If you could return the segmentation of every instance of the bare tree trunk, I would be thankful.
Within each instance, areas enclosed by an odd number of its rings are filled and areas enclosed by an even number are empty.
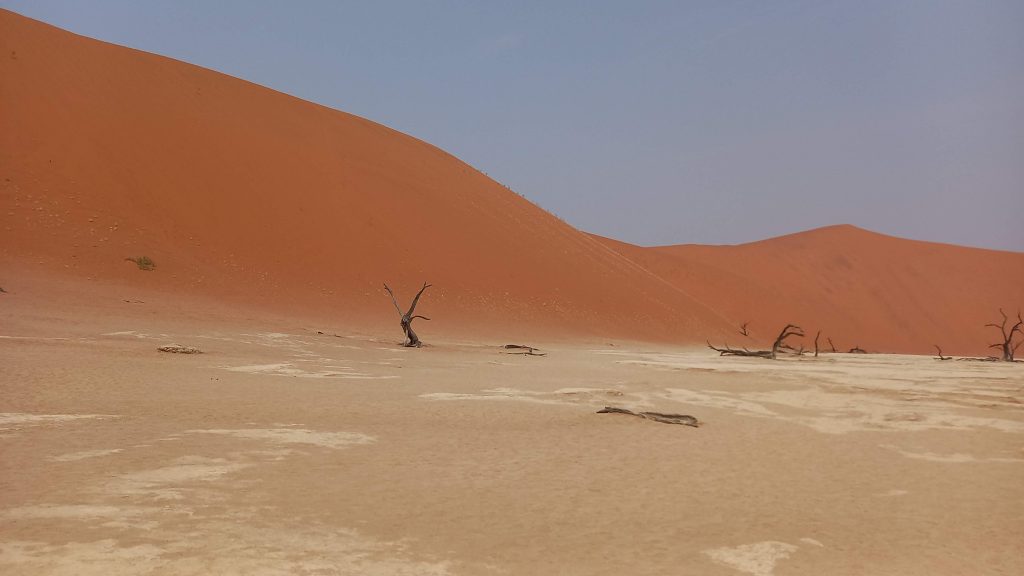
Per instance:
[[[804,333],[800,327],[792,324],[787,324],[779,334],[772,346],[770,358],[776,359],[778,351],[784,340],[790,336],[798,336],[803,337]]]
[[[815,347],[814,352],[814,357],[818,357],[819,353],[819,340],[821,332],[822,331],[818,330],[814,342]]]
[[[1015,344],[1012,342],[1017,333],[1024,335],[1024,320],[1019,310],[1017,316],[1018,320],[1007,333],[1006,326],[1008,318],[1000,307],[999,311],[1003,319],[1000,325],[989,323],[984,326],[991,327],[1001,330],[1002,342],[991,344],[989,348],[999,348],[1002,352],[1002,361],[1013,362],[1015,353],[1018,347],[1024,342],[1024,338]]]
[[[836,353],[837,351],[836,347],[835,346],[830,337],[828,337],[827,340],[831,348],[832,353]]]
[[[420,298],[424,291],[432,285],[424,282],[423,286],[415,296],[408,311],[403,313],[391,289],[384,282],[384,287],[391,297],[396,309],[401,317],[400,322],[403,332],[406,336],[406,340],[403,346],[408,347],[420,347],[422,343],[412,328],[412,321],[417,318],[422,318],[427,321],[431,319],[424,316],[413,314]]]

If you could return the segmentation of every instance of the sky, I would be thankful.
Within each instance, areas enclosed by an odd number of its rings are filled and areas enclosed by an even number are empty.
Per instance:
[[[183,60],[376,121],[441,147],[580,229],[641,245],[741,243],[844,222],[895,236],[1024,252],[1024,3],[1018,0],[754,1],[406,1],[110,0],[0,0],[0,6],[84,35]]]

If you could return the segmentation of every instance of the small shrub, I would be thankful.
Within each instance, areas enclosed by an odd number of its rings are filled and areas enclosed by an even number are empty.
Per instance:
[[[147,256],[141,256],[134,258],[126,258],[126,260],[136,263],[139,269],[147,271],[152,271],[155,267],[155,263],[152,259]]]

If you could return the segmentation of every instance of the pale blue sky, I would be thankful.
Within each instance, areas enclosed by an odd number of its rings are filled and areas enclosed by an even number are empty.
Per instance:
[[[739,243],[835,223],[848,223],[903,237],[1024,251],[1024,1],[894,1],[520,2],[453,1],[359,2],[0,0],[1,6],[81,34],[198,64],[383,123],[446,149],[581,229],[640,244]]]

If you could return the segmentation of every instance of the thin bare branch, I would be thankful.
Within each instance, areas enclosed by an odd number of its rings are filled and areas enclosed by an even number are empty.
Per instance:
[[[424,282],[423,286],[415,296],[410,308],[406,314],[408,315],[412,315],[417,305],[420,298],[423,293],[427,288],[431,287],[431,285],[425,282]]]
[[[389,294],[397,311],[400,316],[403,316],[404,314],[398,304],[395,295],[385,282],[384,286],[386,290]]]

